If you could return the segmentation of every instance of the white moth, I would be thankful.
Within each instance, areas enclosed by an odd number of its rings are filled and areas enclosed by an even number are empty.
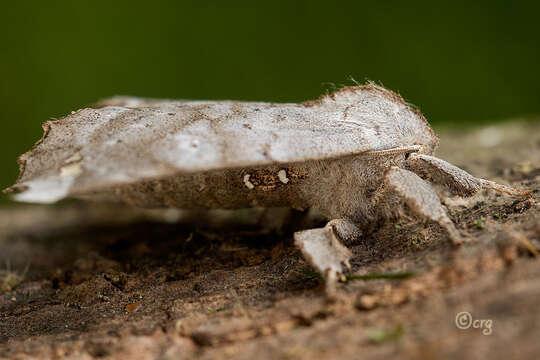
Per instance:
[[[421,113],[412,108],[398,95],[381,87],[370,84],[362,86],[347,87],[317,100],[298,104],[222,101],[172,101],[131,98],[112,98],[101,103],[99,107],[80,110],[62,119],[44,123],[44,136],[31,150],[20,157],[21,174],[16,184],[7,190],[16,191],[15,200],[28,202],[51,203],[67,197],[124,202],[139,207],[212,208],[232,208],[288,206],[297,209],[315,208],[330,220],[326,227],[295,232],[295,243],[314,267],[325,276],[330,294],[344,265],[348,266],[351,253],[343,244],[358,240],[369,223],[398,216],[403,205],[418,216],[434,221],[444,228],[453,242],[460,243],[460,235],[444,210],[437,195],[425,179],[445,185],[455,194],[468,197],[484,187],[517,196],[524,196],[528,193],[478,178],[432,155],[438,143],[437,138]]]

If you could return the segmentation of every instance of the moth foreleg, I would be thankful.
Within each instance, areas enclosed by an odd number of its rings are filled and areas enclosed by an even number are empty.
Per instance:
[[[475,177],[467,172],[441,159],[428,155],[415,153],[411,153],[406,161],[407,168],[425,179],[430,179],[434,182],[445,186],[454,194],[461,196],[472,196],[481,189],[491,189],[514,196],[527,196],[532,192],[515,189],[511,187],[495,183],[495,182]]]
[[[383,192],[376,198],[378,211],[382,212],[382,217],[391,218],[405,204],[412,213],[421,217],[437,222],[441,227],[445,229],[453,243],[458,245],[462,243],[461,236],[448,216],[442,205],[438,196],[428,183],[423,180],[413,172],[397,167],[391,167],[385,176],[384,184],[381,188]]]

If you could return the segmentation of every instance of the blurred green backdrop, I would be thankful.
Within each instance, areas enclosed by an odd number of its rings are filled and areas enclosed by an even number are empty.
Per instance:
[[[540,43],[537,2],[497,1],[482,2],[384,1],[271,1],[113,1],[9,1],[2,4],[0,12],[1,49],[0,64],[0,112],[2,124],[0,148],[1,173],[0,187],[9,186],[18,173],[15,157],[25,151],[41,136],[41,122],[52,117],[59,117],[102,98],[117,94],[172,98],[261,100],[268,101],[298,101],[315,98],[334,85],[350,84],[349,76],[361,82],[368,78],[400,92],[407,100],[419,106],[432,123],[490,121],[504,118],[540,113]]]

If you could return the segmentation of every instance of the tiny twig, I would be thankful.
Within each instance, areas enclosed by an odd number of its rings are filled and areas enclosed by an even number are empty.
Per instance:
[[[387,279],[405,279],[414,276],[414,273],[410,272],[398,272],[394,273],[377,273],[361,275],[357,274],[349,274],[345,275],[346,281],[355,280],[364,280]]]
[[[522,235],[518,235],[517,237],[516,235],[516,240],[518,240],[521,244],[525,246],[530,253],[535,257],[539,256],[538,255],[538,252],[528,239],[524,236]]]

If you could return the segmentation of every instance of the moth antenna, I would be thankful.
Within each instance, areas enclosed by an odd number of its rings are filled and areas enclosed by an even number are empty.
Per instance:
[[[487,189],[491,189],[496,191],[500,193],[504,193],[512,196],[525,197],[526,197],[532,194],[532,190],[521,190],[508,186],[500,184],[497,183],[492,181],[483,179],[479,179],[483,188]]]

